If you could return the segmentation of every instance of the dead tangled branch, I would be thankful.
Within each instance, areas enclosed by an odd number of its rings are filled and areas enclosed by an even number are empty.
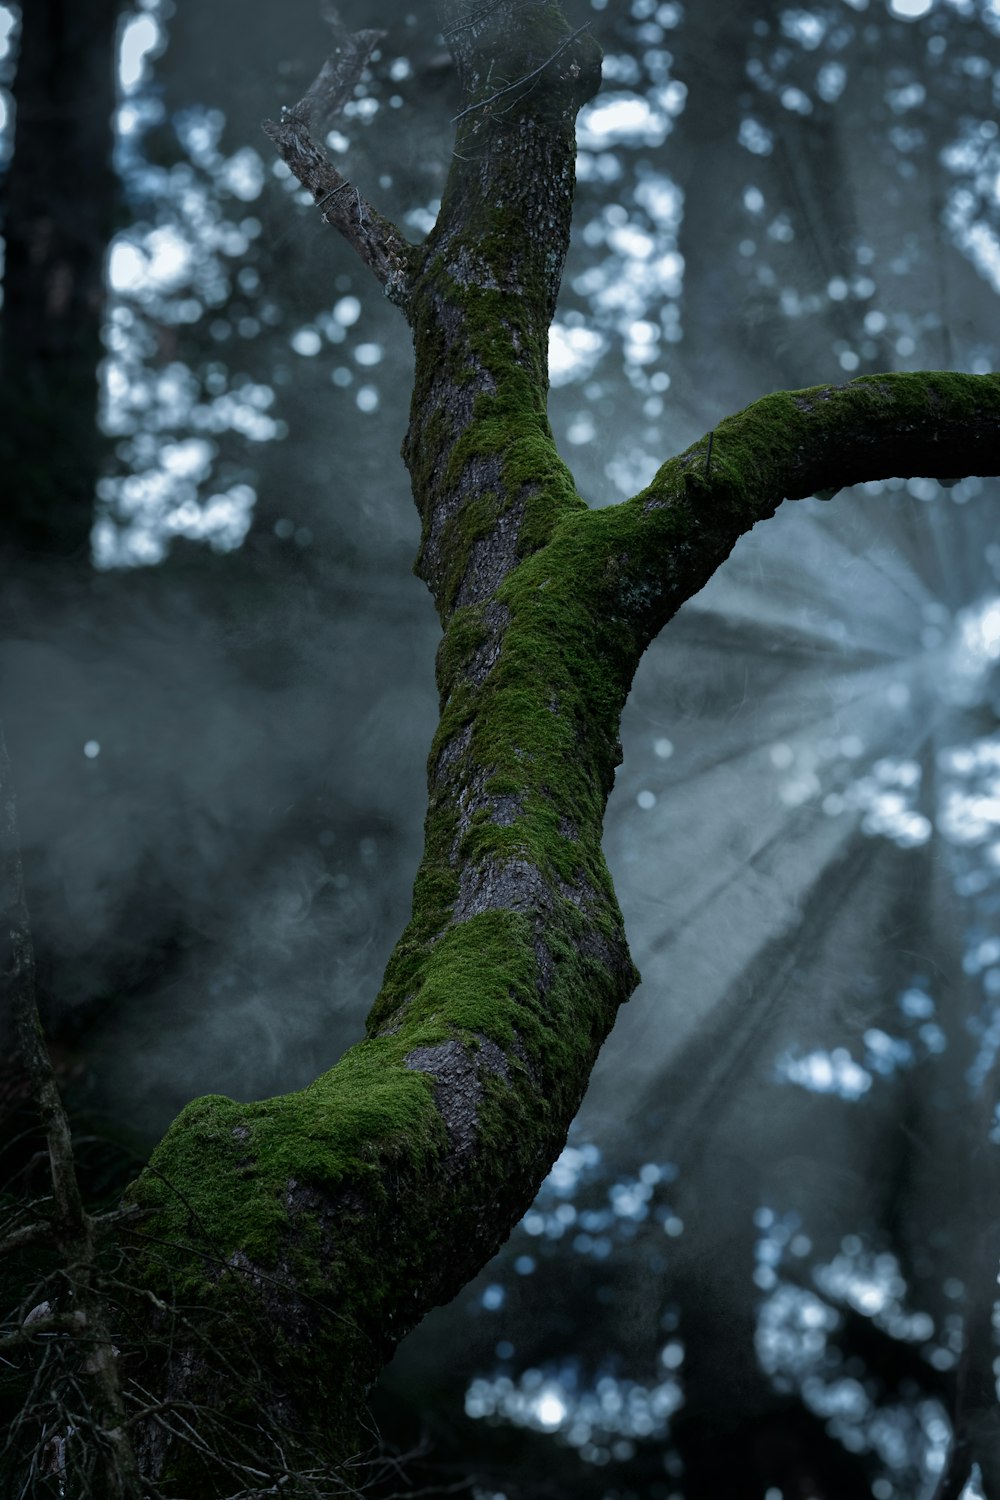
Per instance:
[[[212,1493],[230,1500],[328,1500],[361,1497],[399,1477],[401,1493],[414,1493],[405,1481],[405,1466],[423,1452],[394,1455],[384,1449],[377,1431],[368,1425],[371,1446],[334,1465],[297,1428],[262,1410],[259,1398],[268,1376],[242,1345],[238,1320],[229,1329],[210,1307],[185,1306],[181,1291],[167,1301],[130,1279],[129,1258],[117,1253],[105,1233],[113,1228],[154,1254],[158,1241],[143,1231],[141,1212],[130,1206],[93,1217],[95,1254],[82,1266],[43,1219],[9,1232],[5,1241],[12,1256],[36,1247],[35,1232],[41,1229],[53,1265],[42,1275],[30,1277],[18,1305],[0,1323],[0,1368],[23,1385],[20,1408],[0,1447],[0,1465],[20,1474],[18,1500],[55,1494],[88,1500],[172,1500],[178,1491],[159,1476],[159,1457],[165,1444],[183,1455],[183,1466],[212,1477]],[[257,1417],[239,1419],[213,1404],[147,1384],[139,1372],[176,1361],[199,1361],[227,1391],[232,1403]],[[215,1274],[246,1288],[262,1279],[255,1271],[214,1254],[211,1245],[200,1241],[195,1220],[190,1252],[215,1267]],[[109,1424],[106,1392],[110,1368],[118,1401],[114,1426]],[[275,1277],[264,1277],[277,1293],[292,1296],[296,1290]],[[146,1306],[151,1316],[137,1323],[137,1309]]]
[[[15,796],[6,745],[0,730],[0,880],[4,894],[2,983],[5,1008],[13,1023],[21,1065],[44,1132],[52,1190],[51,1210],[9,1230],[1,1245],[9,1253],[37,1246],[56,1251],[57,1267],[32,1293],[32,1303],[3,1337],[3,1349],[25,1346],[39,1353],[29,1397],[7,1442],[19,1440],[39,1416],[39,1400],[47,1408],[31,1460],[31,1473],[63,1475],[67,1443],[72,1434],[87,1434],[87,1465],[99,1479],[109,1500],[142,1500],[139,1478],[131,1443],[123,1425],[124,1410],[115,1349],[107,1324],[107,1309],[96,1275],[97,1247],[104,1233],[120,1219],[97,1221],[85,1210],[78,1182],[72,1135],[44,1038],[36,1000],[34,955],[23,885]],[[63,1365],[66,1378],[61,1384],[73,1398],[58,1415],[50,1408],[51,1372],[48,1368],[53,1356]]]

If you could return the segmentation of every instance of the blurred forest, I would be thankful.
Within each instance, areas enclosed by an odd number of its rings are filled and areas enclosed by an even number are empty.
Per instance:
[[[566,1149],[532,1209],[490,1268],[405,1342],[376,1394],[373,1416],[411,1483],[498,1500],[572,1495],[602,1500],[927,1500],[1000,1494],[997,1055],[1000,1048],[1000,558],[996,481],[878,483],[784,508],[749,538],[647,654],[628,707],[605,844],[643,985],[619,1020]],[[412,362],[403,321],[272,154],[258,122],[301,97],[327,43],[318,6],[107,0],[0,3],[4,285],[0,677],[46,1021],[92,1194],[112,1198],[183,1104],[202,1092],[257,1098],[303,1086],[356,1039],[408,910],[424,815],[424,760],[435,725],[433,606],[411,571],[420,533],[399,451]],[[582,492],[595,507],[632,495],[665,459],[760,394],[883,370],[998,369],[1000,265],[1000,0],[580,0],[565,7],[605,48],[604,90],[581,114],[575,235],[551,341],[552,425]],[[447,52],[424,7],[350,0],[343,19],[386,34],[327,147],[413,239],[433,225],[459,99]],[[30,1170],[16,1141],[24,1104],[5,1080],[8,1177]],[[962,1467],[970,1422],[992,1471]]]

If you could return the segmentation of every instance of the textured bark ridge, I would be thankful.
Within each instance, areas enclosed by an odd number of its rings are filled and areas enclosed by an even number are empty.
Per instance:
[[[417,569],[434,596],[444,629],[437,664],[442,719],[429,756],[425,854],[415,884],[413,916],[392,955],[363,1040],[304,1091],[247,1106],[219,1097],[194,1101],[175,1122],[131,1196],[154,1215],[136,1238],[136,1281],[161,1303],[199,1311],[174,1326],[172,1351],[142,1374],[144,1385],[244,1423],[251,1412],[330,1464],[355,1451],[364,1394],[400,1339],[430,1307],[451,1297],[486,1262],[527,1207],[564,1141],[602,1042],[637,981],[599,840],[617,760],[619,717],[641,652],[683,600],[698,590],[744,532],[790,497],[882,475],[996,473],[1000,468],[1000,377],[893,375],[765,398],[665,465],[644,494],[611,509],[589,512],[556,450],[546,416],[547,340],[570,230],[577,111],[599,86],[598,50],[586,32],[573,33],[555,3],[446,4],[440,12],[466,96],[440,216],[426,243],[415,248],[373,210],[362,226],[327,211],[405,312],[413,331],[417,371],[405,455],[424,529]],[[144,1456],[164,1494],[211,1494],[204,1455],[193,1450],[180,1423],[148,1425]],[[309,133],[309,110],[299,107],[268,133],[320,202],[338,187]],[[162,1331],[153,1301],[138,1302],[136,1317]]]

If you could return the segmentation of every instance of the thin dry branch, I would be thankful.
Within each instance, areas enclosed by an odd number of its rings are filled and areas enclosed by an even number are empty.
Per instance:
[[[375,209],[356,186],[339,172],[313,138],[305,121],[293,111],[287,111],[280,121],[264,120],[262,128],[294,175],[321,208],[323,221],[336,228],[378,279],[390,300],[406,310],[410,295],[409,259],[413,248],[394,224]]]
[[[262,128],[301,185],[311,192],[325,222],[336,228],[378,279],[390,299],[405,310],[410,296],[409,260],[413,249],[394,223],[376,210],[355,185],[338,171],[314,137],[314,133],[322,135],[350,97],[383,33],[372,29],[350,34],[342,25],[337,8],[326,3],[323,16],[333,29],[336,45],[309,89],[294,107],[283,110],[279,121],[264,120]]]
[[[344,26],[336,6],[327,3],[322,6],[323,17],[333,32],[334,50],[324,63],[319,74],[292,112],[304,120],[309,128],[321,135],[349,100],[384,32],[372,29],[351,33]]]

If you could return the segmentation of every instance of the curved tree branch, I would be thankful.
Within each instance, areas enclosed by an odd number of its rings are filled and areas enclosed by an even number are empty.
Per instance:
[[[434,1304],[451,1298],[510,1233],[561,1147],[615,1013],[637,981],[600,844],[603,811],[619,754],[616,726],[627,686],[626,659],[605,641],[595,600],[522,583],[523,559],[545,547],[563,517],[586,511],[552,441],[545,411],[548,331],[569,235],[577,110],[598,84],[597,54],[590,39],[573,35],[554,3],[523,8],[507,0],[462,34],[466,86],[482,78],[483,108],[462,121],[439,220],[415,260],[408,306],[416,350],[416,384],[405,452],[425,527],[420,564],[447,627],[438,662],[443,717],[429,762],[430,805],[412,918],[391,959],[363,1041],[305,1091],[261,1104],[202,1098],[181,1113],[132,1193],[156,1218],[135,1240],[141,1282],[168,1302],[198,1303],[200,1339],[184,1336],[165,1368],[137,1372],[144,1387],[232,1410],[227,1364],[256,1360],[275,1424],[293,1417],[304,1445],[343,1455],[352,1452],[365,1391],[405,1332]],[[508,81],[545,67],[526,95],[516,89],[491,104],[486,48],[502,49]],[[180,1448],[156,1433],[140,1451],[154,1476],[186,1462]],[[514,9],[532,24],[510,27]],[[296,120],[278,130],[302,138]]]
[[[783,499],[830,498],[839,490],[864,481],[924,476],[949,484],[969,475],[1000,475],[1000,376],[939,372],[867,375],[840,386],[821,386],[767,395],[719,424],[708,436],[663,465],[647,488],[628,502],[577,518],[575,524],[587,538],[587,566],[609,582],[612,606],[635,631],[640,653],[684,601],[700,589],[746,531],[758,521],[772,516]]]

